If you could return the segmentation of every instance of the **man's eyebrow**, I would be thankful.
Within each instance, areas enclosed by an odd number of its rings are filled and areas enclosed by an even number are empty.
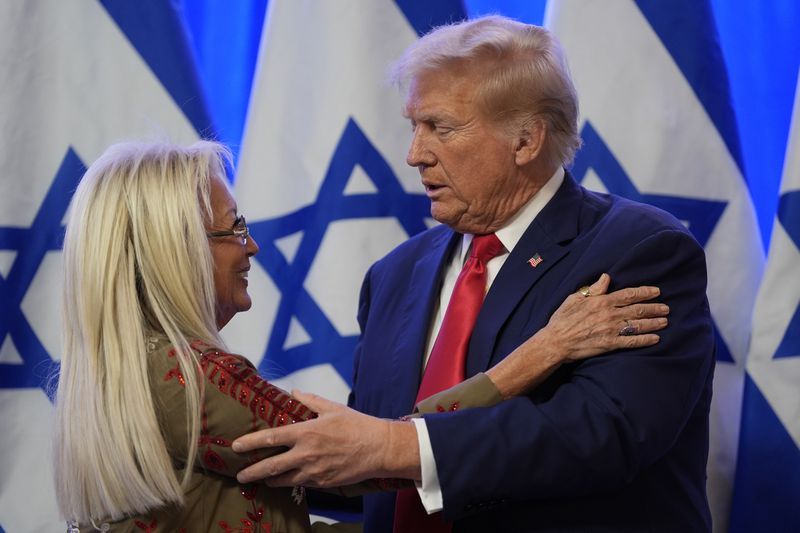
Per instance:
[[[417,122],[433,123],[448,122],[456,122],[457,120],[454,116],[444,113],[434,111],[432,112],[428,112],[416,114],[413,118],[408,113],[404,112],[404,117]]]

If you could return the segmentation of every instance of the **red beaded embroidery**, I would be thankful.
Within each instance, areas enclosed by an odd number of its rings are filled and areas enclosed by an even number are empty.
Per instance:
[[[164,381],[169,381],[174,378],[177,378],[178,382],[183,386],[185,386],[185,380],[180,370],[180,365],[176,362],[176,366],[168,371],[164,377]],[[174,348],[170,349],[167,355],[171,358],[176,358],[176,352]]]
[[[137,528],[148,533],[151,533],[157,530],[157,520],[153,519],[149,525],[140,520],[135,520],[134,522]]]
[[[454,402],[447,408],[437,404],[436,409],[436,411],[441,413],[443,412],[450,411],[454,411],[458,410],[460,406],[460,402]]]
[[[214,350],[201,352],[200,364],[208,380],[222,392],[236,399],[240,404],[248,406],[252,413],[268,423],[270,427],[316,418],[316,414],[312,412],[304,405],[291,397],[286,393],[259,377],[255,369],[238,356]]]
[[[248,362],[239,356],[221,352],[200,341],[194,341],[190,345],[199,355],[199,365],[208,382],[223,394],[227,395],[252,413],[252,430],[258,429],[257,420],[261,419],[271,427],[317,418],[315,413],[280,389],[262,379]],[[272,525],[264,522],[264,507],[258,506],[257,485],[241,486],[241,494],[249,504],[250,510],[245,511],[246,517],[239,520],[240,524],[230,524],[222,519],[218,523],[221,531],[228,533],[279,533],[272,530]],[[210,433],[207,414],[204,407],[201,414],[202,425],[198,451],[202,464],[210,470],[227,473],[229,469],[222,456],[214,450],[214,446],[229,448],[233,441]],[[186,385],[180,370],[177,366],[165,374],[165,382],[176,378],[181,385]],[[259,454],[250,454],[249,460],[256,462],[260,459]],[[169,357],[175,357],[175,351],[170,349]]]
[[[230,396],[244,406],[248,406],[252,413],[265,421],[270,427],[316,418],[316,413],[311,412],[306,406],[292,398],[286,393],[260,377],[255,369],[239,356],[228,354],[214,349],[202,341],[197,340],[190,343],[191,348],[200,354],[200,366],[208,381],[221,392]],[[165,382],[176,378],[181,385],[185,386],[185,380],[178,364],[164,375]],[[168,357],[174,358],[176,354],[174,348],[168,351]]]
[[[266,533],[272,533],[272,525],[269,523],[263,523],[264,513],[264,508],[261,506],[256,507],[256,497],[258,489],[258,485],[241,486],[241,494],[250,504],[252,511],[246,511],[247,518],[240,518],[241,527],[234,528],[224,520],[218,522],[220,529],[226,533],[232,533],[236,532],[243,533],[255,533],[259,532]]]
[[[201,416],[202,425],[201,432],[198,444],[199,447],[206,447],[202,455],[202,459],[205,466],[210,469],[219,472],[225,472],[229,471],[228,466],[219,454],[211,448],[211,445],[226,447],[231,447],[231,441],[222,437],[210,435],[208,427],[207,414],[204,407]]]

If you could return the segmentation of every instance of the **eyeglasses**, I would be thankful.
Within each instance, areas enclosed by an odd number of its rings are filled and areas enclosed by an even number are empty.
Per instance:
[[[216,237],[237,236],[241,238],[242,245],[246,245],[249,234],[249,230],[244,216],[240,215],[234,220],[233,230],[219,231],[207,232],[207,237]]]

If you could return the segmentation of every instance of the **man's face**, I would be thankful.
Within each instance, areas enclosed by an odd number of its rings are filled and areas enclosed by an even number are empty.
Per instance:
[[[501,228],[533,194],[532,183],[523,176],[515,161],[515,140],[502,132],[484,116],[475,98],[476,74],[457,67],[433,72],[424,72],[411,83],[404,113],[412,122],[413,136],[406,163],[419,169],[426,192],[431,201],[431,214],[433,218],[462,233],[489,233]]]

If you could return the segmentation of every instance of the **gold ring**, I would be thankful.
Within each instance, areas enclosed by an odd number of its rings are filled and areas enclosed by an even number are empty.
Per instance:
[[[590,297],[591,295],[591,291],[589,286],[584,286],[579,289],[579,293],[581,294],[585,297]]]

